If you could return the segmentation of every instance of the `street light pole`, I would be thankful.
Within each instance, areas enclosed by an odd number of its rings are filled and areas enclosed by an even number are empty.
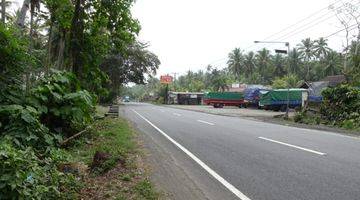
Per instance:
[[[254,43],[278,43],[285,44],[285,46],[286,46],[288,50],[287,51],[289,65],[289,69],[290,71],[290,44],[289,42],[277,41],[254,41]],[[288,82],[287,85],[287,100],[286,111],[285,118],[288,119],[289,117],[290,98],[290,86]],[[288,73],[288,80],[289,78],[289,72]]]

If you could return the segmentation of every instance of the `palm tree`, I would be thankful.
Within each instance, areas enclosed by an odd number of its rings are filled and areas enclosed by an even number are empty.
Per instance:
[[[229,60],[227,61],[228,67],[231,72],[233,72],[237,79],[238,78],[239,78],[243,69],[243,63],[244,57],[243,59],[242,50],[241,52],[240,48],[235,48],[228,56]]]
[[[285,69],[284,62],[285,64],[284,59],[281,54],[276,54],[273,59],[274,61],[274,68],[275,66],[274,75],[276,77],[280,77],[284,76],[286,72]]]
[[[244,70],[245,76],[246,78],[251,77],[252,73],[253,74],[255,70],[255,56],[254,52],[250,51],[246,56],[245,54],[244,65]]]
[[[314,49],[314,42],[309,38],[307,38],[303,40],[302,39],[301,43],[298,48],[300,53],[302,57],[306,62],[307,70],[307,74],[306,79],[310,79],[310,63],[309,63],[312,58],[313,58],[314,54],[313,47]]]
[[[294,47],[292,51],[290,51],[289,56],[289,60],[290,64],[289,62],[290,69],[288,69],[291,73],[295,74],[300,75],[301,56],[299,51],[295,48]]]
[[[270,59],[270,51],[264,48],[262,50],[258,51],[258,54],[256,56],[257,64],[259,73],[263,81],[265,81],[266,71],[269,68],[271,60]]]
[[[324,70],[325,76],[334,75],[338,74],[340,70],[341,63],[341,59],[339,55],[336,51],[329,51],[326,55],[324,59]]]
[[[317,58],[322,59],[324,58],[331,49],[329,48],[327,43],[327,39],[325,39],[323,37],[319,38],[320,39],[314,41],[314,45],[313,48],[314,54]]]

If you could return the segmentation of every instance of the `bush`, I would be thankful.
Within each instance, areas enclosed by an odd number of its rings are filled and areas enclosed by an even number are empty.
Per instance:
[[[23,149],[29,146],[31,146],[39,150],[46,150],[47,147],[54,145],[54,135],[50,134],[47,127],[40,123],[39,119],[39,115],[38,111],[34,108],[30,106],[23,107],[23,106],[14,104],[16,105],[6,105],[0,106],[0,138],[11,137],[11,141],[12,141],[19,147]]]
[[[323,102],[320,108],[320,112],[322,116],[328,123],[346,127],[348,128],[352,127],[355,128],[360,127],[360,89],[354,88],[350,86],[346,85],[341,85],[334,88],[328,88],[322,92],[323,98]]]
[[[40,114],[40,120],[45,126],[49,127],[50,131],[72,136],[73,133],[82,129],[91,122],[92,122],[95,111],[95,97],[85,90],[79,90],[79,83],[73,74],[68,72],[53,71],[51,75],[42,78],[38,86],[33,89],[29,98],[29,103],[36,107]]]
[[[68,174],[64,174],[56,170],[51,159],[44,161],[39,159],[31,148],[27,148],[23,150],[16,148],[7,140],[2,140],[0,143],[0,199],[71,199],[75,198],[76,192],[79,188],[73,176]]]

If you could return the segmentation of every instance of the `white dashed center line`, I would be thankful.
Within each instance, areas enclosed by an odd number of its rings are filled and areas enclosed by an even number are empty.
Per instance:
[[[216,124],[212,123],[205,121],[201,120],[197,120],[198,122],[210,125],[214,125]]]
[[[317,151],[309,149],[294,145],[278,141],[263,137],[257,137],[260,139],[268,141],[279,144],[294,148],[309,152],[320,155],[326,155],[326,153],[324,153]]]

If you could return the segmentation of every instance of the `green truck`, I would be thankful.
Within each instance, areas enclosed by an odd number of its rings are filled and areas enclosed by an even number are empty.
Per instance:
[[[308,91],[305,89],[295,88],[291,88],[293,89],[278,89],[266,91],[260,95],[259,106],[260,108],[264,108],[266,110],[282,111],[286,111],[288,101],[289,103],[289,108],[293,108],[302,107],[308,96]],[[288,99],[289,96],[289,101]]]
[[[210,93],[206,93],[203,100],[203,103],[207,105],[212,105],[216,108],[221,108],[224,106],[236,106],[240,107],[243,105],[245,105],[243,93],[237,92],[208,92]]]

